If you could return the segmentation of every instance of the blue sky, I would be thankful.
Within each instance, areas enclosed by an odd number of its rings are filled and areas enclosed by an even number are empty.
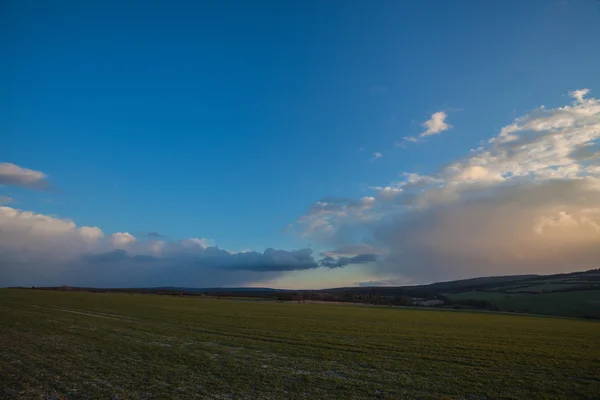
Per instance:
[[[334,239],[308,234],[298,222],[316,202],[328,198],[355,199],[376,196],[373,187],[384,187],[399,181],[404,171],[427,176],[465,156],[519,118],[542,105],[551,109],[571,104],[570,91],[588,88],[592,97],[600,92],[600,3],[592,1],[531,1],[315,2],[216,2],[212,3],[72,1],[54,2],[8,1],[0,14],[0,125],[0,161],[45,174],[52,189],[39,191],[22,185],[0,184],[0,195],[12,198],[9,207],[70,219],[80,226],[100,227],[107,237],[114,232],[129,232],[141,243],[147,232],[159,232],[168,242],[203,237],[227,251],[311,248],[320,253],[346,244],[342,238]],[[449,128],[413,143],[402,138],[417,137],[426,129],[421,125],[437,112],[443,112]],[[330,272],[317,267],[295,282],[276,281],[288,287],[318,280]],[[381,246],[375,235],[362,229],[350,234],[352,241]],[[392,278],[406,273],[387,275],[364,270],[356,275]],[[345,272],[340,285],[356,281]],[[443,275],[413,278],[430,281]]]

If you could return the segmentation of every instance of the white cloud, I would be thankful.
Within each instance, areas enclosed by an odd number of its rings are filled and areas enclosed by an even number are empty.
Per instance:
[[[394,198],[403,192],[403,189],[399,187],[386,186],[384,187],[374,187],[370,188],[377,191],[377,198],[378,198],[383,201],[390,200]]]
[[[586,97],[588,90],[571,91],[574,103],[554,109],[541,108],[521,117],[504,127],[488,144],[473,149],[466,158],[459,159],[428,175],[404,173],[401,180],[382,186],[374,186],[376,201],[359,215],[349,212],[345,209],[311,214],[299,219],[298,226],[302,227],[305,221],[324,221],[323,225],[315,224],[304,234],[327,243],[356,244],[368,242],[382,249],[384,256],[378,258],[376,276],[398,276],[425,281],[491,274],[540,272],[557,272],[600,267],[600,163],[600,100]],[[321,230],[326,225],[327,233]]]
[[[472,165],[463,169],[462,168],[456,177],[457,181],[486,181],[490,180],[497,181],[501,181],[504,179],[501,174],[497,173],[493,173],[487,168],[482,166],[476,165]]]
[[[438,134],[442,132],[451,128],[452,126],[446,123],[447,114],[442,111],[434,113],[430,116],[432,117],[421,125],[427,129],[419,135],[422,137],[424,137]]]
[[[0,270],[6,267],[7,259],[18,260],[15,264],[34,266],[55,262],[59,264],[66,260],[77,257],[96,246],[98,241],[104,235],[98,227],[77,227],[74,222],[68,219],[62,219],[0,205]]]
[[[373,160],[376,160],[383,157],[382,153],[378,152],[375,152],[372,154]]]
[[[117,248],[123,249],[136,242],[137,240],[134,236],[126,232],[116,232],[111,235],[111,242],[114,247]]]
[[[78,227],[78,232],[84,239],[92,241],[96,241],[104,237],[104,234],[100,228],[96,227],[88,227],[84,226],[79,228]]]
[[[600,233],[600,227],[597,222],[600,221],[600,209],[595,208],[579,210],[576,214],[571,214],[565,211],[558,211],[558,212],[540,216],[533,227],[533,231],[539,235],[546,235],[557,234],[562,235],[566,233],[571,237],[578,234],[592,235]]]
[[[334,237],[340,233],[341,226],[340,221],[363,221],[373,218],[372,208],[377,204],[375,197],[367,196],[357,200],[332,198],[320,200],[311,206],[307,214],[299,218],[295,227],[300,228],[302,237],[318,237],[325,240],[330,237]]]
[[[578,90],[575,90],[570,92],[569,94],[579,102],[583,102],[586,95],[589,94],[590,90],[588,89],[582,89]]]
[[[185,239],[180,242],[182,246],[190,248],[198,248],[205,249],[209,247],[215,245],[208,239],[204,238],[198,239],[200,238],[188,238],[190,239]]]
[[[48,187],[47,181],[45,180],[47,176],[42,172],[20,167],[11,163],[0,163],[0,185],[18,186],[33,189],[43,189]]]

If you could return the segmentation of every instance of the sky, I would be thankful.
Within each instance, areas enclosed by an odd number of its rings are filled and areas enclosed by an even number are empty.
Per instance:
[[[599,1],[443,1],[213,2],[11,1],[0,4],[0,234],[0,285],[159,286],[263,286],[287,288],[413,284],[489,275],[566,272],[600,267],[600,26]]]

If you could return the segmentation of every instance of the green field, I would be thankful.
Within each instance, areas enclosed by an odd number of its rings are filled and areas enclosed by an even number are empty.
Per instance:
[[[533,294],[521,293],[509,293],[478,291],[473,291],[458,293],[454,293],[446,295],[452,300],[463,300],[472,299],[489,301],[496,306],[499,311],[565,316],[585,318],[600,318],[600,290],[560,292]]]
[[[526,316],[397,308],[240,301],[146,295],[109,294],[3,289],[0,293],[0,399],[60,399],[65,398],[134,399],[363,399],[523,399],[598,398],[600,391],[600,323],[594,321]]]
[[[510,289],[505,289],[506,291],[511,292],[532,292],[541,293],[545,291],[557,291],[566,289],[570,289],[574,288],[579,285],[575,283],[554,283],[548,282],[544,283],[527,286],[522,286]]]

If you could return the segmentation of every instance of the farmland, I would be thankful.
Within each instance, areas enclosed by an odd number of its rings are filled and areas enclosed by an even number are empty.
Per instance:
[[[402,399],[592,398],[600,392],[600,323],[596,321],[530,316],[398,308],[220,300],[203,298],[4,289],[0,293],[0,399],[124,398],[291,399]]]
[[[600,290],[589,290],[590,291],[555,292],[539,294],[517,293],[512,293],[508,294],[499,292],[482,291],[468,292],[453,294],[449,294],[448,297],[453,300],[472,299],[489,301],[497,307],[497,310],[502,311],[554,315],[594,318],[596,319],[600,318]]]
[[[453,303],[468,300],[477,300],[489,302],[494,310],[503,311],[600,319],[600,272],[596,270],[575,273],[528,277],[489,284],[484,283],[480,285],[468,285],[461,287],[460,281],[443,284],[434,284],[444,286],[445,294]]]

